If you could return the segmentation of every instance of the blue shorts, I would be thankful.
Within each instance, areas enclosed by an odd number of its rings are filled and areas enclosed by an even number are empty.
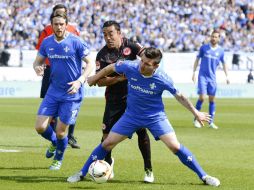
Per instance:
[[[127,136],[130,138],[131,138],[134,132],[141,128],[146,128],[151,132],[155,139],[155,140],[159,140],[159,136],[173,132],[174,132],[174,130],[171,125],[167,118],[166,118],[159,120],[149,120],[147,123],[147,121],[143,119],[143,121],[136,119],[129,115],[125,112],[122,117],[118,120],[111,130],[111,131],[121,135]]]
[[[216,81],[210,81],[205,78],[206,77],[200,76],[198,80],[198,92],[196,93],[200,94],[198,95],[205,94],[212,96],[215,96],[217,88],[217,84]]]
[[[37,115],[42,115],[46,116],[59,117],[61,121],[67,125],[75,124],[78,113],[81,105],[81,101],[62,101],[57,99],[57,98],[47,95],[46,96],[43,100],[38,111]]]

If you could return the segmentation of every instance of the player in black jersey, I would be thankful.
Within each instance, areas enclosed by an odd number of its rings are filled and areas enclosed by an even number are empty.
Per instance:
[[[129,39],[122,37],[119,23],[115,21],[106,21],[103,26],[103,33],[106,44],[98,53],[96,59],[96,73],[108,65],[116,62],[120,60],[134,60],[141,54],[144,49],[140,44],[132,42]],[[105,93],[106,102],[103,120],[102,129],[103,134],[102,141],[106,138],[113,125],[115,124],[125,111],[126,107],[127,89],[127,79],[123,76],[122,76],[115,73],[102,79],[96,84],[99,86],[107,86]],[[144,164],[145,174],[144,181],[151,183],[154,181],[154,178],[152,170],[151,159],[150,140],[148,135],[146,129],[141,129],[136,132],[138,136],[138,144],[144,160]],[[109,164],[113,166],[114,160],[111,156],[111,152],[104,158]],[[112,171],[111,179],[115,175]]]

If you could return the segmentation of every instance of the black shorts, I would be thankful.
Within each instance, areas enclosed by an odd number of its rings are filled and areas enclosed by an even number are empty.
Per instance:
[[[40,98],[44,98],[46,94],[49,87],[50,81],[50,66],[47,65],[44,71],[44,74],[42,80],[41,90],[40,94]]]
[[[103,134],[109,134],[110,131],[114,124],[118,121],[125,111],[126,107],[126,100],[125,100],[121,102],[116,104],[117,103],[106,103],[105,108],[103,119],[103,126],[102,128]]]

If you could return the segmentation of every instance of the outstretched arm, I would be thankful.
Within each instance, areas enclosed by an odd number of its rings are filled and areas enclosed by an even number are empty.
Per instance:
[[[199,62],[199,58],[197,57],[194,63],[193,70],[192,80],[195,84],[196,80],[196,76],[195,75],[196,69],[198,66]]]
[[[104,68],[95,75],[94,75],[90,77],[88,77],[87,81],[89,85],[90,86],[94,85],[102,78],[106,76],[111,74],[111,73],[115,72],[115,64],[112,64],[108,65],[108,66]]]
[[[207,113],[198,111],[193,105],[188,98],[187,98],[182,94],[178,92],[178,93],[175,94],[175,97],[178,102],[179,102],[192,113],[197,120],[202,124],[203,127],[204,125],[203,121],[204,122],[209,122],[211,118],[210,118],[211,116]]]
[[[228,77],[228,73],[227,64],[225,64],[227,63],[223,64],[223,68],[226,78],[226,83],[229,84],[230,82],[230,81]]]

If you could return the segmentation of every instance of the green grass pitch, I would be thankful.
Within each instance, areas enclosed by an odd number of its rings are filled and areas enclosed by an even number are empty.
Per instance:
[[[142,183],[144,175],[142,158],[137,145],[137,137],[135,134],[132,140],[127,140],[118,145],[113,151],[113,156],[115,159],[115,178],[107,183],[103,184],[97,184],[88,180],[73,184],[66,183],[66,178],[80,169],[92,150],[101,141],[101,124],[104,107],[104,98],[92,99],[86,98],[83,104],[77,122],[77,126],[75,134],[82,149],[74,150],[76,149],[67,148],[61,171],[50,171],[48,168],[52,161],[45,158],[45,153],[48,143],[39,136],[34,129],[36,114],[41,99],[0,99],[0,190],[50,190],[99,189],[120,190],[125,189],[150,190],[160,189],[171,190],[185,190],[214,189],[214,187],[210,187],[203,184],[194,173],[181,164],[177,157],[170,152],[161,141],[156,142],[151,135],[152,157],[152,161],[155,178],[155,183],[151,184],[146,184]],[[218,177],[221,181],[220,190],[250,190],[254,188],[254,99],[217,99],[216,124],[220,127],[217,131],[206,127],[199,129],[194,128],[192,125],[193,116],[184,108],[173,99],[164,99],[165,109],[180,141],[194,153],[200,164],[208,174]],[[3,152],[3,150],[18,150],[21,152]],[[206,101],[202,110],[206,111],[208,106]],[[194,98],[191,102],[195,103]]]

